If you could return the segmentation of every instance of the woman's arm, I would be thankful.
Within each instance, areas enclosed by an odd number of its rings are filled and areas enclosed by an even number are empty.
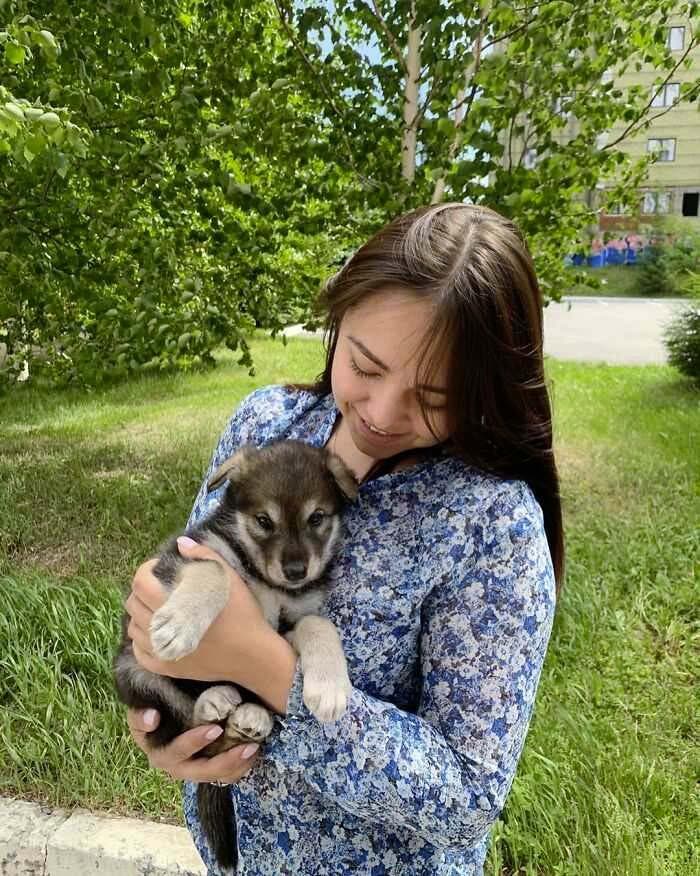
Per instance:
[[[287,640],[269,626],[256,599],[237,573],[214,551],[187,538],[179,538],[178,548],[183,557],[219,561],[228,579],[229,598],[227,604],[211,625],[194,651],[175,661],[166,661],[155,657],[150,635],[152,616],[167,600],[169,595],[153,572],[156,560],[148,560],[140,566],[132,582],[132,591],[124,604],[130,619],[127,631],[137,660],[143,668],[156,674],[177,678],[214,682],[230,681],[257,693],[273,711],[284,714],[296,667],[297,655]]]
[[[302,679],[297,669],[287,705],[287,714],[268,741],[264,756],[273,760],[280,769],[301,773],[313,788],[353,814],[392,828],[408,828],[435,846],[465,849],[481,840],[500,813],[513,780],[527,730],[552,624],[554,601],[554,585],[551,563],[538,509],[529,517],[517,516],[523,508],[500,498],[486,511],[479,528],[472,531],[469,557],[462,537],[462,557],[455,558],[453,571],[440,577],[423,606],[423,627],[420,652],[423,687],[417,715],[353,689],[348,712],[338,722],[322,725],[312,717],[302,702]]]

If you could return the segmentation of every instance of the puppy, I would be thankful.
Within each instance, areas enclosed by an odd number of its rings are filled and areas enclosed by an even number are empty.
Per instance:
[[[339,635],[332,623],[319,615],[325,596],[323,576],[337,548],[341,529],[340,517],[345,501],[357,498],[357,482],[340,457],[291,439],[259,449],[245,445],[215,471],[208,483],[209,491],[229,482],[218,507],[199,525],[187,533],[191,538],[216,550],[246,581],[271,626],[285,635],[301,658],[304,703],[321,722],[337,720],[346,709],[351,686]],[[127,630],[129,619],[125,613],[122,626],[122,642],[114,663],[116,686],[121,701],[136,709],[155,708],[160,712],[160,725],[146,736],[151,746],[161,747],[186,730],[205,723],[220,723],[225,732],[202,751],[202,756],[214,755],[244,741],[262,742],[272,730],[273,716],[254,693],[240,690],[229,683],[217,684],[163,677],[144,670],[137,664]],[[229,592],[225,571],[217,561],[182,558],[174,536],[165,546],[153,571],[170,595],[153,617],[150,630],[155,656],[174,661],[194,651],[209,627],[228,602]],[[227,788],[201,782],[198,786],[198,805],[201,825],[221,867],[235,869],[237,861],[233,807]]]

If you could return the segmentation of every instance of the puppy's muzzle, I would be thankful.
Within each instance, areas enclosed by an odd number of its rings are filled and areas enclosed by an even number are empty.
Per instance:
[[[291,582],[296,582],[305,578],[307,573],[307,567],[304,561],[297,560],[296,560],[283,563],[282,569],[286,579]]]

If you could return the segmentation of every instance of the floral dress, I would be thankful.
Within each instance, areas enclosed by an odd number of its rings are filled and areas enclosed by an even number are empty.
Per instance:
[[[230,788],[235,808],[239,874],[246,876],[335,876],[341,874],[461,876],[482,874],[490,829],[504,806],[525,739],[552,625],[555,601],[554,576],[540,508],[527,484],[488,475],[437,449],[427,460],[361,484],[358,499],[344,511],[344,539],[331,571],[325,612],[340,632],[353,688],[347,712],[337,722],[322,724],[305,708],[298,663],[285,716],[276,716],[274,728],[251,772]],[[283,387],[268,387],[252,393],[237,409],[217,446],[209,473],[242,444],[262,445],[278,439],[297,439],[318,447],[326,444],[339,414],[332,397]],[[219,873],[197,822],[196,785],[185,782],[184,809],[187,825],[210,875]],[[208,495],[203,484],[188,524],[201,520],[221,497],[221,490]]]

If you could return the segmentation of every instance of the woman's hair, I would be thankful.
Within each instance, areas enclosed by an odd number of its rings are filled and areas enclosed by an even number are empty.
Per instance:
[[[506,478],[521,479],[529,484],[542,510],[558,588],[563,579],[564,551],[559,483],[552,445],[551,407],[544,376],[542,298],[529,251],[516,225],[489,208],[461,203],[445,203],[417,209],[392,221],[364,244],[324,286],[318,302],[326,313],[327,349],[325,369],[312,389],[323,394],[331,392],[331,370],[341,322],[346,312],[377,292],[389,289],[406,291],[432,303],[432,315],[425,334],[419,361],[420,382],[429,384],[438,367],[447,360],[447,417],[450,437],[445,446],[467,463]],[[429,412],[423,409],[424,418],[430,427]]]

